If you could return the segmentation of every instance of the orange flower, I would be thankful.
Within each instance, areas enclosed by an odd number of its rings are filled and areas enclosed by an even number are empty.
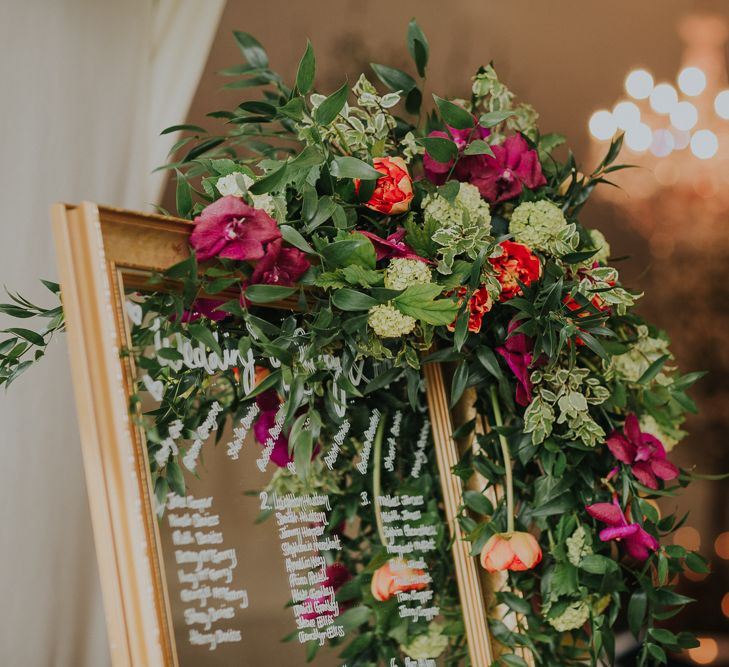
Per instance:
[[[541,277],[541,265],[539,260],[526,245],[506,240],[499,244],[504,252],[500,256],[489,259],[496,273],[502,288],[499,301],[504,302],[522,293],[520,282],[527,286]]]
[[[484,285],[474,292],[469,301],[469,311],[470,309],[468,330],[474,333],[478,333],[481,329],[483,316],[492,309],[493,302],[489,293]],[[460,304],[468,290],[466,286],[461,286],[456,290],[456,294],[460,297],[459,302]],[[456,323],[455,321],[447,327],[449,331],[455,331]]]
[[[394,215],[406,212],[409,208],[413,195],[412,180],[407,170],[407,165],[401,157],[381,157],[373,159],[373,165],[375,169],[384,175],[378,179],[373,194],[365,205],[371,209],[387,215]],[[358,194],[361,185],[360,179],[355,179],[355,188]]]
[[[414,590],[422,590],[428,586],[424,579],[426,573],[422,570],[408,567],[407,563],[402,557],[390,560],[375,571],[371,584],[372,595],[377,600],[383,602],[388,600],[397,593]]]
[[[517,531],[510,533],[494,534],[483,547],[480,557],[481,565],[489,572],[497,572],[505,570],[520,571],[531,569],[537,565],[542,559],[542,551],[535,537],[529,533]]]

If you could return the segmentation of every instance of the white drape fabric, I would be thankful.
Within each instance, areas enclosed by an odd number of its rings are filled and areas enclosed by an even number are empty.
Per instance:
[[[36,283],[39,276],[55,280],[56,268],[48,210],[51,202],[89,200],[146,211],[159,198],[164,176],[149,173],[162,162],[175,136],[158,137],[161,128],[184,121],[218,25],[225,0],[0,0],[0,282],[46,304],[52,296]],[[23,667],[100,667],[110,664],[65,343],[58,339],[45,359],[0,395],[0,665]],[[0,327],[19,325],[0,315]]]

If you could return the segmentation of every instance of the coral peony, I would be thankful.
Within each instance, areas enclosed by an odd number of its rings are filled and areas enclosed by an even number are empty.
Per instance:
[[[468,331],[475,333],[480,332],[484,315],[492,309],[493,305],[493,301],[485,285],[481,286],[471,296],[469,302],[469,316]],[[464,285],[455,291],[461,303],[468,290]],[[449,331],[455,331],[456,323],[455,321],[448,326]]]
[[[404,213],[409,209],[413,194],[412,180],[408,172],[406,162],[401,157],[380,157],[373,160],[373,165],[375,169],[384,175],[378,179],[373,193],[365,205],[371,209],[387,215],[394,215]],[[355,189],[359,193],[361,183],[359,179],[355,179]]]
[[[509,533],[494,534],[483,547],[480,557],[481,565],[489,572],[497,572],[506,570],[517,571],[522,571],[534,568],[542,560],[542,552],[538,542],[534,536],[527,532],[516,531]]]
[[[376,570],[372,578],[371,589],[373,597],[379,601],[387,601],[397,593],[415,590],[421,590],[427,587],[426,575],[423,570],[409,567],[406,561],[400,557],[388,561]]]
[[[503,251],[502,255],[488,259],[495,270],[501,289],[499,301],[503,302],[522,294],[521,283],[527,286],[541,277],[541,265],[539,260],[526,245],[507,240],[499,244]]]

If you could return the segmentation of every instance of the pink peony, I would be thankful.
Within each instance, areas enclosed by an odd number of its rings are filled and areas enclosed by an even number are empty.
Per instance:
[[[511,135],[502,144],[492,146],[494,157],[487,155],[471,156],[464,167],[468,167],[468,179],[460,177],[460,180],[467,180],[478,188],[483,198],[492,203],[510,200],[520,195],[524,186],[531,189],[547,184],[536,151],[529,148],[525,139],[520,135]]]
[[[599,532],[600,541],[607,542],[611,540],[622,541],[628,554],[637,560],[644,561],[649,557],[651,551],[655,551],[659,546],[658,541],[638,524],[628,522],[615,496],[611,503],[596,503],[585,508],[589,514],[596,519],[610,526]]]
[[[632,414],[627,416],[622,433],[615,431],[607,438],[606,444],[616,459],[630,466],[632,472],[638,481],[652,489],[658,489],[658,479],[667,480],[675,479],[679,474],[678,468],[666,459],[666,454],[664,446],[655,436],[641,431],[637,417]]]
[[[243,200],[232,195],[228,195],[207,206],[195,220],[195,227],[190,237],[190,243],[197,252],[198,260],[204,261],[216,256],[236,260],[261,260],[265,253],[264,244],[282,237],[276,223],[266,212],[247,205]]]
[[[288,286],[294,286],[299,278],[309,269],[310,263],[303,252],[293,247],[283,247],[283,240],[279,238],[267,244],[263,258],[258,261],[250,278],[250,284],[266,284]]]

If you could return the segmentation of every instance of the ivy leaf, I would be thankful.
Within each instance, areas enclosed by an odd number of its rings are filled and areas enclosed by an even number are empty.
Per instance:
[[[479,361],[486,370],[497,379],[502,379],[503,374],[494,351],[489,347],[485,346],[481,346],[476,349],[476,355]]]
[[[432,158],[437,161],[443,163],[447,163],[456,158],[458,154],[458,147],[452,140],[440,137],[425,137],[417,140],[417,143],[421,144]]]
[[[192,208],[192,200],[191,189],[185,176],[180,171],[176,169],[177,182],[176,187],[176,206],[178,215],[182,217],[188,217]]]
[[[258,180],[249,187],[249,191],[253,194],[264,194],[276,189],[284,183],[287,175],[288,167],[288,163],[284,163],[277,169],[273,170]]]
[[[401,70],[383,65],[371,63],[371,67],[379,79],[392,91],[402,91],[406,96],[409,92],[417,87],[416,81],[409,75]]]
[[[205,325],[197,323],[189,324],[187,331],[193,338],[215,352],[220,356],[222,356],[222,352],[219,344],[209,329]]]
[[[292,295],[296,292],[296,288],[277,285],[254,284],[247,287],[245,291],[245,298],[255,303],[269,303],[282,300]]]
[[[656,377],[663,367],[666,362],[671,356],[667,354],[660,357],[650,364],[650,365],[638,380],[638,384],[642,384],[644,385],[649,383]]]
[[[427,39],[422,30],[414,18],[409,21],[407,36],[407,42],[408,50],[415,63],[420,76],[424,78],[429,56],[429,47]]]
[[[466,507],[479,514],[489,516],[493,513],[493,507],[490,501],[481,493],[471,490],[466,490],[463,495],[463,501]]]
[[[349,92],[349,87],[346,82],[342,87],[326,98],[317,108],[314,112],[314,120],[321,125],[328,125],[334,120],[343,108],[346,102]]]
[[[467,365],[465,362],[461,362],[457,367],[452,379],[451,388],[450,406],[454,407],[463,394],[468,382],[469,374],[469,370]]]
[[[372,180],[376,180],[383,176],[383,174],[367,163],[357,158],[349,156],[339,156],[333,158],[330,167],[330,171],[331,175],[337,178],[346,178]]]
[[[630,599],[628,607],[628,622],[630,630],[634,637],[638,640],[647,608],[647,596],[645,591],[640,590],[633,593]]]
[[[434,94],[433,98],[439,110],[441,116],[446,124],[457,129],[464,130],[474,127],[474,118],[468,111],[457,105]]]
[[[379,303],[377,300],[367,294],[348,288],[343,288],[335,291],[332,297],[332,303],[341,310],[346,311],[353,311],[368,310]]]
[[[455,319],[459,306],[452,299],[434,299],[441,294],[441,286],[436,284],[411,285],[401,294],[393,299],[393,303],[402,313],[424,322],[438,326],[450,324]]]
[[[299,231],[289,225],[281,225],[279,228],[283,238],[287,243],[306,253],[316,255],[316,251],[310,245]]]
[[[488,143],[480,139],[472,141],[464,150],[464,155],[480,155],[485,154],[494,157],[493,151]]]
[[[176,461],[169,461],[166,466],[166,478],[170,488],[177,496],[185,496],[185,482],[183,473]]]
[[[303,96],[308,93],[312,87],[315,75],[315,55],[311,44],[308,39],[305,52],[300,61],[297,72],[296,79],[296,87]]]
[[[481,115],[479,119],[479,125],[485,128],[494,127],[508,118],[514,115],[513,111],[503,111],[494,111]]]
[[[267,55],[263,47],[254,37],[247,33],[239,31],[234,31],[234,37],[241,51],[249,64],[256,68],[267,68],[269,63]]]

